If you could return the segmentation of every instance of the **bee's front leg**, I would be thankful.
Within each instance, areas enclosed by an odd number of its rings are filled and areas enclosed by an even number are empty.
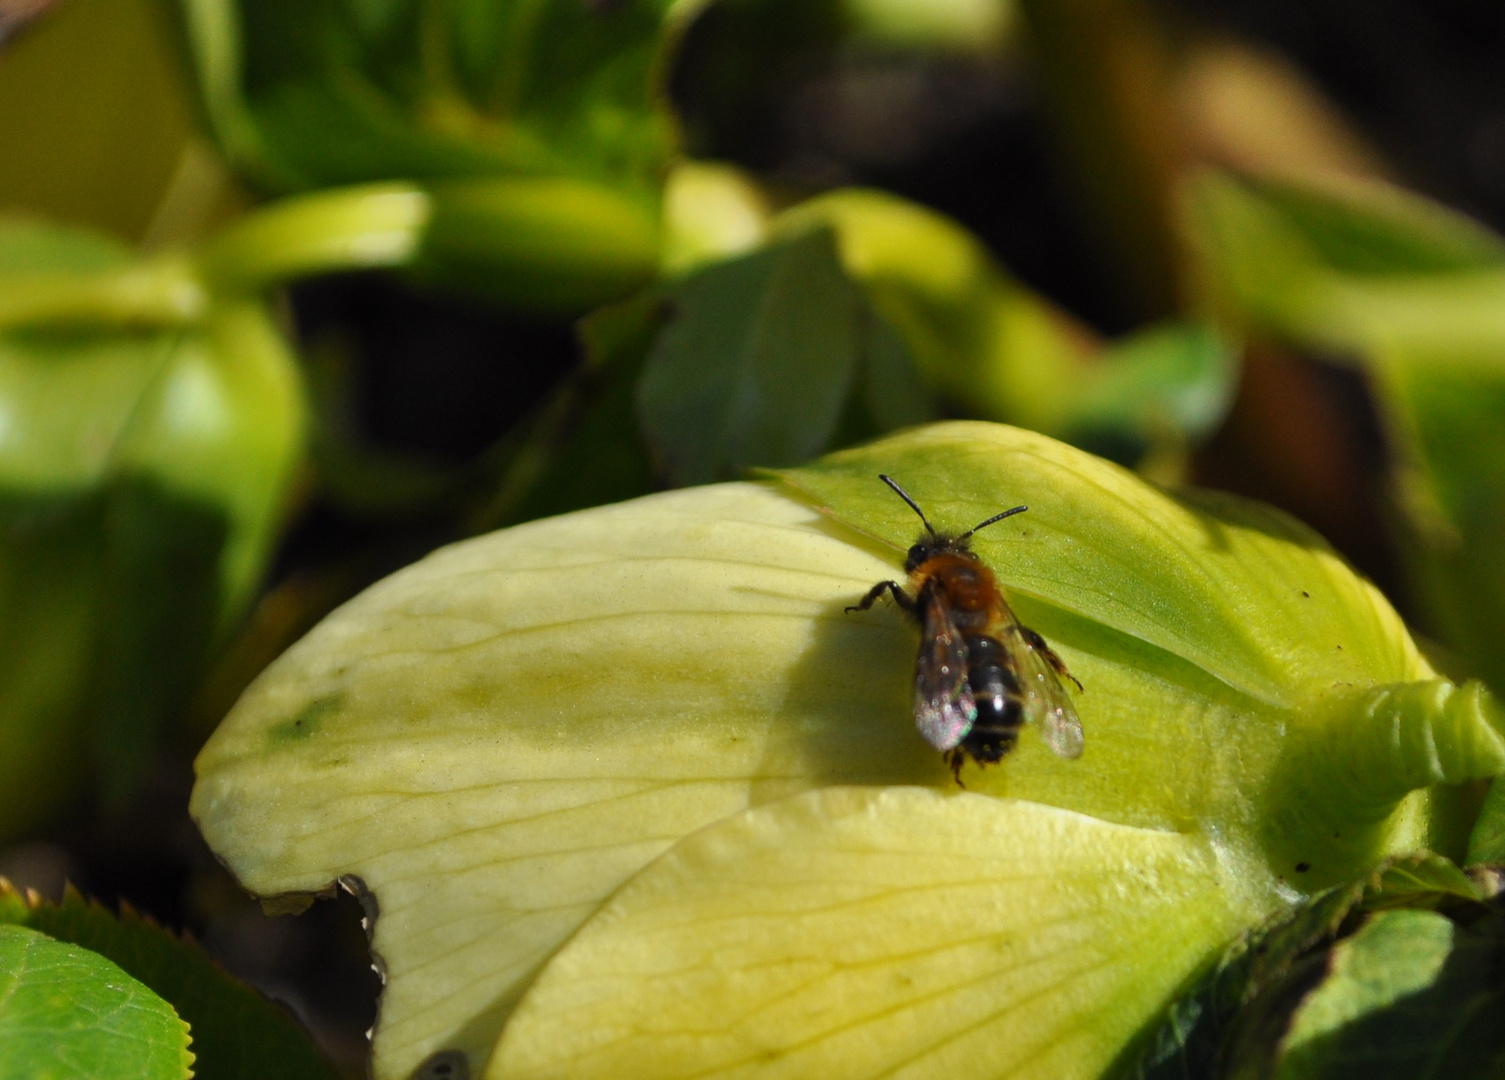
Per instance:
[[[913,613],[916,609],[916,602],[905,593],[897,582],[889,580],[878,582],[868,591],[859,603],[845,608],[845,612],[863,611],[867,610],[887,591],[892,595],[896,603],[904,610]]]

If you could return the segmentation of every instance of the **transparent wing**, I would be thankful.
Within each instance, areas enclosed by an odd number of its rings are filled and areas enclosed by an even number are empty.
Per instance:
[[[1065,666],[1039,635],[1016,623],[1007,635],[1009,649],[1019,677],[1025,723],[1038,725],[1047,744],[1056,754],[1068,759],[1079,757],[1083,751],[1084,741],[1082,725],[1060,677],[1065,671]]]
[[[967,682],[967,647],[938,592],[928,589],[920,595],[921,643],[916,663],[914,689],[914,715],[920,734],[937,750],[946,751],[956,747],[968,733],[977,717],[976,704]]]

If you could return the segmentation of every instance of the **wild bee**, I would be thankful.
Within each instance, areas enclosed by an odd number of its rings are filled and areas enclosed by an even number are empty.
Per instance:
[[[1039,634],[1018,622],[993,574],[970,548],[970,538],[979,530],[1028,509],[1021,505],[998,513],[959,535],[937,532],[915,501],[889,475],[879,477],[917,513],[926,530],[906,554],[910,593],[893,580],[879,581],[849,612],[869,609],[885,592],[920,624],[921,640],[915,668],[913,708],[916,725],[924,738],[944,755],[957,780],[968,756],[983,766],[998,762],[1016,745],[1019,729],[1026,723],[1037,724],[1051,749],[1064,758],[1076,758],[1083,752],[1083,728],[1060,678],[1070,679],[1079,691],[1083,688]]]

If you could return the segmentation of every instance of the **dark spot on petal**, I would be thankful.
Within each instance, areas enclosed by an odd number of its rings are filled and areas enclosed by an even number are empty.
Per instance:
[[[1295,867],[1296,872],[1300,873],[1304,873],[1310,870],[1310,864],[1306,862],[1298,862]]]
[[[1310,594],[1306,590],[1302,590],[1300,595],[1304,598],[1310,598]]]
[[[304,739],[315,733],[325,718],[339,709],[342,703],[343,695],[336,694],[312,700],[291,718],[269,729],[267,740],[275,745]]]
[[[470,1073],[468,1056],[462,1051],[451,1049],[436,1052],[423,1061],[410,1075],[412,1080],[468,1080]]]

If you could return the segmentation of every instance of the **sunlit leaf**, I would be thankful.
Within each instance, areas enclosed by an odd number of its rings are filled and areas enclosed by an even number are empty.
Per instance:
[[[677,275],[711,262],[747,253],[765,241],[770,210],[765,196],[750,177],[732,166],[717,163],[682,161],[669,173],[664,192],[664,236],[662,262],[666,274]]]
[[[1189,208],[1191,235],[1214,286],[1253,325],[1337,351],[1420,350],[1436,354],[1440,347],[1462,358],[1500,343],[1505,324],[1489,299],[1505,287],[1505,242],[1456,212],[1378,182],[1255,182],[1208,174],[1192,187]]]
[[[26,927],[0,924],[0,1079],[21,1080],[184,1080],[192,1075],[188,1028],[167,1003],[105,958],[83,948],[59,942]]]
[[[342,874],[358,876],[380,906],[373,943],[388,977],[374,1047],[378,1077],[402,1076],[435,1051],[462,1049],[478,1071],[506,1016],[541,964],[620,884],[682,835],[748,806],[824,783],[942,783],[949,775],[902,715],[885,716],[903,690],[913,644],[904,628],[854,620],[840,610],[888,567],[845,536],[826,533],[813,511],[757,485],[729,485],[659,496],[519,527],[442,551],[361,595],[288,652],[255,684],[201,754],[192,813],[246,887],[261,895],[317,891]]]
[[[1475,683],[1461,690],[1434,678],[1387,603],[1313,534],[1276,511],[1229,497],[1195,492],[1172,498],[1111,465],[1046,438],[998,426],[953,424],[917,430],[783,474],[793,486],[838,520],[891,545],[895,560],[920,532],[914,513],[876,479],[880,471],[895,476],[941,528],[964,529],[1010,505],[1025,503],[1031,510],[978,534],[975,545],[1012,591],[1024,620],[1059,646],[1087,690],[1077,705],[1088,732],[1089,753],[1079,762],[1048,762],[1038,776],[1020,766],[985,774],[974,782],[988,789],[1078,809],[1114,820],[1180,829],[1205,818],[1224,781],[1260,808],[1238,828],[1254,828],[1273,863],[1309,886],[1341,879],[1377,861],[1406,791],[1493,774],[1505,765],[1505,721],[1496,702]],[[1097,736],[1106,755],[1094,758],[1090,716],[1099,707],[1117,711],[1142,693],[1155,735],[1128,727]],[[1189,713],[1149,699],[1148,677],[1159,687],[1183,686],[1197,704]],[[1078,651],[1118,660],[1106,673],[1086,678],[1071,657]],[[1129,791],[1126,774],[1145,784]]]
[[[320,1056],[288,1010],[228,974],[196,944],[175,935],[127,908],[117,916],[69,888],[58,906],[34,896],[22,897],[0,878],[0,924],[26,926],[58,941],[81,946],[112,963],[166,1001],[192,1030],[195,1074],[220,1080],[280,1077],[289,1080],[333,1080],[335,1072]]]

